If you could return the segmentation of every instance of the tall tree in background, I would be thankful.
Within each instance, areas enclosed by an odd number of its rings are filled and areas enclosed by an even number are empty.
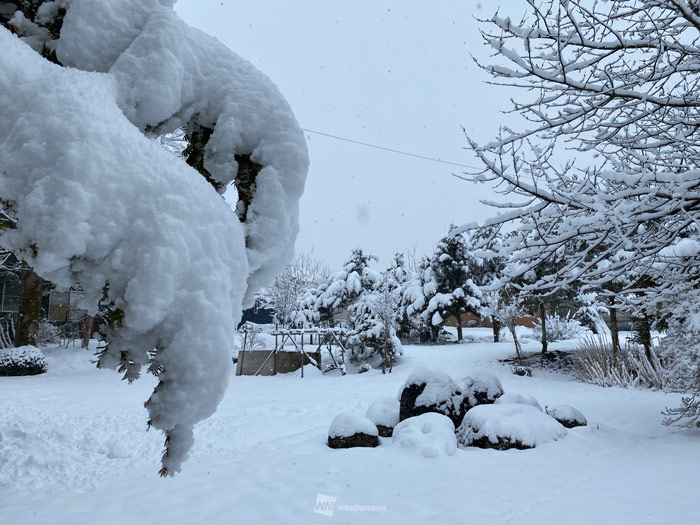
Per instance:
[[[481,292],[471,279],[469,272],[469,253],[466,241],[462,235],[454,232],[441,239],[437,246],[431,262],[436,284],[436,294],[429,302],[428,307],[433,325],[442,325],[448,317],[455,316],[457,324],[457,338],[459,342],[463,340],[462,314],[467,313],[479,315]]]

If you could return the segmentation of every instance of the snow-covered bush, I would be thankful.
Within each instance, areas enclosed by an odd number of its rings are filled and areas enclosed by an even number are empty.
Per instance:
[[[22,347],[3,349],[0,350],[0,376],[17,376],[36,375],[46,372],[47,366],[44,356],[38,348],[31,346],[24,346]]]
[[[421,454],[424,458],[436,458],[442,456],[453,456],[457,450],[457,441],[455,435],[455,427],[451,419],[439,413],[427,413],[404,420],[394,428],[392,444],[402,449]]]
[[[650,350],[650,357],[642,350],[634,349],[618,352],[613,351],[612,344],[602,337],[589,337],[580,343],[579,349],[572,360],[578,378],[583,381],[605,387],[621,387],[625,388],[642,387],[658,389],[663,389],[667,383],[668,373],[654,350]]]
[[[497,398],[494,402],[494,404],[520,404],[532,406],[542,411],[542,408],[538,401],[532,396],[528,396],[526,397],[520,394],[508,392]]]
[[[350,413],[341,413],[334,418],[329,429],[328,438],[328,444],[330,448],[375,447],[379,445],[378,431],[376,426],[371,420],[366,417]]]
[[[174,13],[172,0],[72,0],[68,2],[45,2],[34,21],[17,12],[10,23],[17,34],[0,27],[0,123],[0,196],[13,203],[17,228],[2,231],[0,243],[28,262],[40,276],[64,288],[80,283],[86,293],[79,306],[94,314],[106,291],[115,311],[107,333],[108,346],[99,359],[99,366],[121,369],[129,381],[138,378],[144,365],[159,378],[158,385],[147,403],[150,425],[166,433],[162,475],[178,473],[193,443],[193,425],[214,413],[226,390],[230,374],[234,330],[243,309],[290,259],[298,227],[298,206],[309,162],[304,137],[287,102],[267,77],[216,40],[188,26]],[[192,153],[188,159],[197,170],[149,139],[185,127],[198,159]],[[47,18],[61,29],[51,33],[38,26]],[[237,201],[235,211],[220,196],[227,190]],[[49,50],[56,63],[50,63],[39,54]]]
[[[400,408],[400,421],[425,413],[434,412],[442,414],[450,418],[456,426],[460,423],[464,414],[462,403],[464,397],[461,387],[448,375],[442,372],[424,367],[418,367],[412,371],[399,392]]]
[[[460,382],[463,399],[462,404],[462,412],[466,412],[471,408],[478,405],[494,403],[497,399],[505,393],[500,381],[496,375],[486,370],[478,369],[474,369]]]
[[[555,419],[567,428],[571,429],[580,426],[587,426],[587,421],[584,415],[577,409],[569,405],[558,405],[558,406],[546,408],[546,413]]]
[[[521,449],[533,448],[541,444],[564,437],[567,432],[564,426],[553,418],[532,406],[520,404],[493,404],[476,406],[467,412],[461,425],[457,431],[457,439],[460,445],[503,450],[512,448]]]
[[[568,312],[564,317],[556,313],[552,314],[546,313],[546,333],[548,341],[558,341],[578,338],[585,330],[581,323],[575,319]],[[538,319],[532,329],[532,335],[536,340],[541,341],[542,335],[542,329],[541,320]]]
[[[393,398],[386,397],[378,399],[371,404],[365,415],[369,419],[376,425],[380,436],[385,437],[390,437],[394,429],[399,422],[400,402]]]

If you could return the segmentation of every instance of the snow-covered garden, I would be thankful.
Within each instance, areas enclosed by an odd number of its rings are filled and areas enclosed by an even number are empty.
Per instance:
[[[0,522],[13,524],[120,523],[321,523],[331,518],[347,523],[698,523],[700,456],[700,222],[700,117],[700,0],[579,2],[527,0],[525,16],[515,19],[498,13],[479,21],[479,36],[492,58],[477,65],[492,81],[520,92],[494,140],[481,143],[464,127],[466,149],[473,167],[320,132],[333,140],[469,170],[455,176],[468,184],[491,183],[493,216],[468,224],[462,208],[425,254],[409,248],[381,261],[342,231],[335,240],[348,256],[334,269],[294,247],[300,224],[299,208],[309,169],[308,133],[274,82],[247,60],[178,17],[173,0],[16,0],[0,4]],[[440,203],[418,194],[414,212],[429,216]],[[326,199],[342,198],[342,188],[331,188]]]
[[[75,347],[46,349],[49,371],[44,375],[0,380],[3,417],[0,427],[0,501],[3,523],[63,524],[68,523],[333,523],[322,511],[332,512],[335,520],[344,523],[412,523],[430,521],[442,523],[694,523],[700,510],[696,494],[700,464],[697,448],[698,432],[660,425],[662,408],[679,404],[679,395],[640,389],[604,388],[576,381],[570,376],[536,369],[531,377],[518,377],[498,359],[512,357],[512,342],[491,343],[489,329],[467,329],[468,336],[485,342],[404,347],[404,357],[387,376],[376,370],[361,374],[323,375],[308,366],[303,380],[298,373],[266,377],[233,377],[218,412],[196,427],[192,456],[183,472],[166,482],[155,475],[162,443],[158,433],[146,430],[143,400],[155,382],[147,377],[128,386],[114,372],[94,369],[92,352]],[[458,379],[481,369],[498,376],[506,396],[534,397],[543,408],[567,404],[579,409],[589,424],[567,430],[533,449],[504,451],[461,446],[445,450],[445,439],[455,439],[453,430],[436,427],[429,434],[413,427],[399,432],[396,438],[381,438],[377,448],[330,449],[326,443],[333,418],[344,411],[362,417],[375,400],[385,398],[396,400],[411,372],[426,367]],[[527,353],[539,349],[535,341],[523,344]],[[555,348],[570,348],[576,342],[555,343]],[[526,406],[503,404],[494,407]]]

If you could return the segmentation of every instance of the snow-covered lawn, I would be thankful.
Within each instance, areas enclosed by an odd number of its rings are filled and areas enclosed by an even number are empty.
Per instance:
[[[679,404],[680,396],[641,390],[605,389],[576,382],[565,376],[536,370],[533,377],[517,377],[497,360],[512,354],[511,344],[474,343],[459,345],[405,347],[405,357],[388,377],[374,371],[363,374],[331,377],[315,374],[268,377],[232,377],[229,389],[216,414],[196,427],[196,444],[182,472],[173,479],[158,478],[162,433],[146,431],[147,411],[142,407],[155,383],[147,376],[129,386],[113,371],[98,370],[90,363],[91,353],[77,348],[47,350],[49,373],[35,377],[0,378],[0,523],[130,524],[327,523],[568,523],[699,523],[700,507],[697,491],[700,484],[700,430],[685,431],[660,425],[662,408]],[[391,438],[383,438],[379,448],[332,450],[326,446],[328,427],[339,411],[363,414],[374,399],[396,395],[409,373],[417,366],[427,366],[460,378],[476,366],[497,373],[506,391],[535,397],[543,407],[570,404],[584,413],[590,426],[570,429],[565,437],[525,451],[458,449],[456,454],[427,458],[410,447],[390,446]]]

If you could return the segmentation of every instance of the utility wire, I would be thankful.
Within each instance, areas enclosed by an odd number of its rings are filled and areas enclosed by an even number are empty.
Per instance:
[[[312,130],[308,129],[302,128],[303,131],[351,143],[381,150],[430,161],[474,170],[479,168],[435,158],[425,156],[402,151],[384,147],[368,143],[350,139]]]

